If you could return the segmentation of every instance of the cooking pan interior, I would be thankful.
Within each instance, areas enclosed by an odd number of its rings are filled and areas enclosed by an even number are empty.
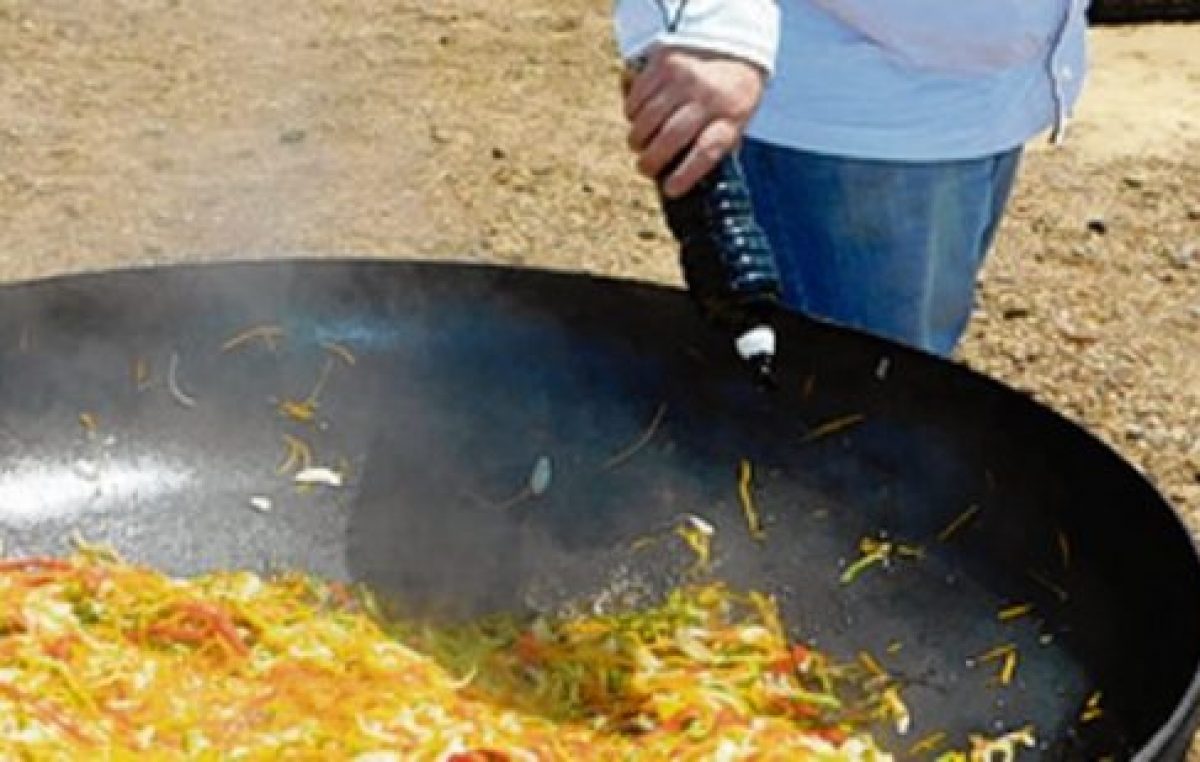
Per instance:
[[[716,527],[712,574],[732,584],[776,593],[793,634],[847,659],[867,651],[903,680],[915,727],[897,748],[938,730],[954,739],[1034,725],[1047,757],[1083,758],[1174,755],[1194,725],[1192,683],[1200,653],[1200,571],[1187,534],[1163,500],[1135,471],[1085,433],[1014,393],[954,366],[873,339],[791,317],[782,320],[779,389],[766,393],[750,384],[724,341],[698,322],[684,296],[672,290],[565,275],[466,266],[352,262],[290,262],[164,269],[77,277],[4,288],[0,306],[0,529],[7,553],[62,552],[74,532],[181,575],[219,567],[296,568],[367,583],[409,610],[459,617],[496,610],[550,610],[583,600],[605,606],[643,600],[695,576],[692,557],[672,529],[692,515]],[[922,555],[867,569],[849,585],[838,579],[866,536],[920,549]],[[347,475],[344,486],[296,489],[285,437],[310,447],[313,464]],[[1021,658],[1014,682],[996,686],[996,665],[976,658],[997,645],[1015,645]],[[748,466],[748,492],[766,525],[763,539],[750,537],[738,484]],[[317,386],[315,422],[280,415],[279,402],[308,398]],[[1101,690],[1105,715],[1084,725],[1079,712]],[[283,332],[257,335],[222,349],[245,328],[268,323]],[[1002,622],[999,611],[1026,603],[1031,613]],[[252,509],[250,498],[268,498],[270,511]]]

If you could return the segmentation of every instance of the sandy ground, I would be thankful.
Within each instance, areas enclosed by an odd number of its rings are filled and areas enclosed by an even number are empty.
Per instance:
[[[20,279],[121,265],[301,253],[466,259],[577,269],[676,283],[674,256],[649,187],[634,176],[623,142],[605,0],[418,1],[272,0],[117,0],[107,3],[58,0],[0,0],[0,279]],[[1149,27],[1094,32],[1095,71],[1067,147],[1032,151],[981,287],[980,305],[962,356],[967,363],[1030,392],[1099,433],[1153,478],[1200,532],[1200,54],[1200,26]],[[1107,233],[1088,232],[1088,222],[1100,220]]]
[[[1200,24],[1094,29],[1090,39],[1093,69],[1064,147],[1034,143],[1027,159],[1024,175],[982,283],[980,307],[962,355],[973,366],[1026,389],[1094,429],[1150,473],[1183,510],[1194,527],[1200,527],[1200,273]],[[1105,234],[1089,232],[1088,223],[1103,222]]]
[[[1181,157],[1191,141],[1193,158],[1195,142],[1200,141],[1200,26],[1177,24],[1152,26],[1108,27],[1094,31],[1090,39],[1093,67],[1089,83],[1081,99],[1071,142],[1082,155],[1092,160],[1154,157],[1173,159]]]

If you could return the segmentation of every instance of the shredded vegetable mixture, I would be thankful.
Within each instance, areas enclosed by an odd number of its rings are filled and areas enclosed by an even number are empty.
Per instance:
[[[717,584],[679,590],[657,607],[636,613],[522,623],[503,617],[454,628],[404,623],[383,625],[369,598],[299,574],[266,579],[248,572],[222,572],[183,581],[123,561],[106,552],[88,548],[71,557],[0,560],[0,758],[65,759],[402,759],[473,760],[542,759],[737,759],[888,760],[863,730],[871,720],[886,717],[888,703],[863,690],[862,666],[835,667],[814,651],[787,643],[773,601],[762,595],[738,595]]]

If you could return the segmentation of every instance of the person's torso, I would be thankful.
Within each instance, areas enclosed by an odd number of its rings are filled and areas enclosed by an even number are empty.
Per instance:
[[[895,160],[931,160],[973,158],[1013,148],[1063,117],[1078,95],[1084,73],[1085,0],[988,0],[982,4],[955,0],[781,0],[782,34],[775,74],[749,136],[817,153]]]

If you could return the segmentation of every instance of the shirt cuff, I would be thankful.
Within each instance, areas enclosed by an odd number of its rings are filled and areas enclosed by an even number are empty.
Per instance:
[[[623,58],[628,61],[644,55],[657,45],[692,48],[737,57],[759,66],[769,74],[773,73],[779,43],[780,27],[779,10],[775,0],[691,0],[685,4],[678,26],[673,32],[666,29],[662,10],[654,0],[617,0],[615,13],[617,42]],[[673,16],[680,1],[666,2],[668,14]]]

